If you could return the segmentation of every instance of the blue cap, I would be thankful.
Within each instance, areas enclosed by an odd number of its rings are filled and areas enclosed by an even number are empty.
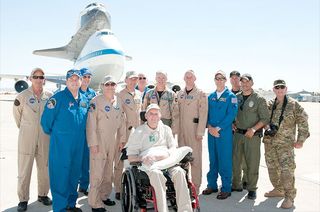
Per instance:
[[[68,79],[74,75],[76,75],[81,78],[82,78],[82,76],[79,70],[73,69],[72,69],[68,71],[66,75],[66,79]]]
[[[90,70],[86,68],[82,68],[80,71],[81,75],[83,76],[87,75],[91,75],[92,77],[92,74]]]

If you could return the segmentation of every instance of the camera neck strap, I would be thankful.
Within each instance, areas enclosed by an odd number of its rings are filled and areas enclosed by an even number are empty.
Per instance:
[[[284,111],[286,107],[287,103],[288,99],[287,101],[287,96],[285,96],[284,99],[284,101],[282,105],[281,113],[279,117],[278,127],[279,125],[279,128],[282,121],[283,121],[283,117]],[[276,105],[277,99],[276,97],[272,106],[271,116],[270,119],[270,123],[272,123],[272,119],[274,112],[275,108],[276,110]]]

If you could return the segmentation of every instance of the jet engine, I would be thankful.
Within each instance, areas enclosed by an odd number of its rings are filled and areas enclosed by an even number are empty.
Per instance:
[[[19,93],[28,88],[29,87],[28,83],[24,80],[18,80],[15,84],[14,86],[15,90]]]

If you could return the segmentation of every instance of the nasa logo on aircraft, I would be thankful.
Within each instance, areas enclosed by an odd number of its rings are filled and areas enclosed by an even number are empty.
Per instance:
[[[108,112],[110,111],[110,106],[105,106],[105,111]]]
[[[34,97],[32,97],[29,99],[29,103],[34,104],[36,100]]]
[[[254,106],[254,102],[252,101],[250,101],[248,105],[249,105],[250,108]]]
[[[131,100],[130,102],[130,99],[126,99],[125,102],[126,104],[130,104]]]

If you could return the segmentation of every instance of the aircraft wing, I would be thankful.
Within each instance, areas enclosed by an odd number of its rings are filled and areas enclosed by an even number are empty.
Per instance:
[[[65,76],[66,75],[46,75],[46,81],[47,81],[59,84],[65,84],[66,81]],[[0,80],[3,79],[13,79],[17,81],[18,80],[25,80],[29,78],[29,75],[25,75],[21,74],[22,75],[6,74],[0,74]]]
[[[23,79],[27,79],[28,77],[28,75],[20,75],[6,74],[0,74],[0,80],[4,78],[5,79],[12,79],[16,80]]]

